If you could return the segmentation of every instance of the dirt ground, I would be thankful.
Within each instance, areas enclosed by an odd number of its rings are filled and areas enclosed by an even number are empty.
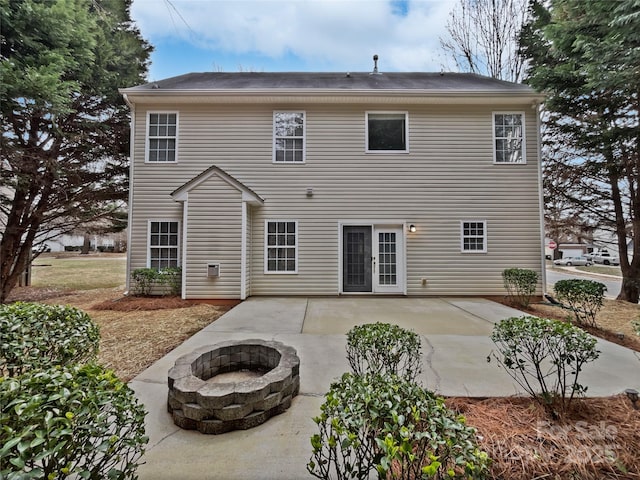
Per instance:
[[[467,424],[477,428],[480,447],[492,457],[491,478],[506,480],[544,479],[561,480],[640,479],[640,410],[633,408],[625,395],[606,398],[578,399],[569,413],[562,420],[551,420],[543,408],[530,398],[513,397],[485,399],[467,398],[449,398],[445,400],[450,407],[466,417]],[[119,375],[126,382],[195,333],[220,317],[231,306],[218,306],[175,298],[147,298],[123,297],[121,288],[71,292],[28,287],[15,290],[11,300],[36,301],[72,305],[86,311],[101,328],[100,361]],[[597,319],[600,329],[590,332],[639,351],[640,343],[629,322],[640,317],[640,306],[607,300]],[[570,316],[569,311],[536,301],[526,313],[563,320]],[[508,305],[507,297],[491,298]]]

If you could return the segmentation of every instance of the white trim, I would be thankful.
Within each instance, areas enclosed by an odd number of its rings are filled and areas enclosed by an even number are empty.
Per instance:
[[[299,260],[299,225],[297,220],[287,219],[265,219],[264,224],[264,246],[263,250],[264,262],[264,273],[270,275],[289,275],[298,274]],[[267,244],[268,240],[268,223],[295,223],[295,271],[268,271],[268,255],[267,251],[269,247]],[[281,248],[278,246],[272,247],[269,248]],[[289,248],[291,247],[284,246],[284,248]]]
[[[464,219],[460,221],[460,252],[463,254],[484,254],[488,252],[488,241],[487,220],[483,219]],[[483,250],[464,250],[464,223],[483,223]],[[476,236],[474,237],[468,237],[471,238],[479,238]]]
[[[247,276],[247,224],[248,220],[247,209],[247,202],[243,200],[241,208],[241,259],[240,282],[240,299],[245,300],[247,296],[247,290],[246,286]]]
[[[492,114],[492,135],[491,133],[493,148],[493,163],[496,165],[523,165],[527,163],[526,154],[526,116],[524,111],[493,111]],[[496,115],[520,115],[522,120],[522,128],[521,149],[522,157],[520,161],[516,162],[498,162],[496,155],[496,126],[495,121]]]
[[[136,113],[135,104],[130,104],[126,94],[124,96],[125,102],[129,105],[131,113],[130,126],[130,147],[129,160],[130,164],[129,173],[128,212],[127,245],[126,257],[127,273],[125,281],[125,292],[129,292],[131,285],[131,256],[133,236],[131,227],[133,224],[133,195],[134,189],[133,180],[134,176],[135,130]]]
[[[177,202],[181,202],[186,200],[190,191],[207,181],[214,175],[242,193],[242,200],[254,205],[262,205],[265,201],[254,192],[237,180],[219,168],[214,165],[198,175],[171,193],[171,197]]]
[[[377,110],[375,111],[365,111],[365,153],[382,154],[406,154],[410,152],[409,137],[409,111],[383,111]],[[371,114],[404,115],[405,127],[405,150],[369,150],[369,115]]]
[[[165,165],[178,163],[179,125],[179,111],[154,111],[147,111],[145,127],[145,155],[144,162],[150,164],[160,164]],[[149,144],[150,138],[149,134],[150,118],[151,114],[176,114],[176,124],[175,147],[175,154],[174,161],[149,161]],[[169,136],[165,137],[153,137],[156,138],[165,138],[169,139],[174,137]]]
[[[545,243],[544,210],[544,190],[542,177],[541,154],[541,145],[542,141],[541,136],[540,104],[535,104],[537,136],[537,146],[536,150],[537,160],[539,199],[539,211],[540,233],[541,265],[542,294],[546,294],[547,290],[546,270]]]
[[[181,257],[184,253],[181,247],[182,238],[180,234],[181,232],[181,220],[173,218],[152,218],[147,220],[146,259],[146,267],[151,269],[151,256],[150,252],[151,248],[151,224],[161,222],[173,222],[178,224],[177,227],[178,229],[177,234],[178,244],[175,248],[178,250],[177,259],[178,267],[182,268]],[[185,213],[188,210],[184,209],[183,212],[183,218]],[[183,236],[186,236],[185,230],[183,230]],[[161,248],[166,246],[157,246],[156,248]],[[170,248],[174,248],[172,245]],[[183,275],[184,277],[184,270]]]
[[[272,118],[272,163],[289,165],[294,164],[302,164],[306,163],[306,140],[307,134],[306,130],[307,122],[306,110],[274,110]],[[276,161],[276,115],[281,113],[301,114],[303,119],[302,152],[302,161]],[[291,138],[296,139],[301,137],[280,137],[283,138]]]

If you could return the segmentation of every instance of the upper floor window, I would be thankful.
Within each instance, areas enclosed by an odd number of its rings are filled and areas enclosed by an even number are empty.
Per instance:
[[[486,221],[482,220],[473,220],[469,221],[461,221],[461,251],[464,253],[487,253],[486,225]]]
[[[265,272],[270,273],[297,273],[297,221],[266,221],[265,244]]]
[[[177,140],[177,113],[149,113],[148,118],[147,162],[176,162]]]
[[[305,161],[305,112],[274,112],[274,147],[274,162],[293,163],[300,163]]]
[[[366,152],[408,152],[407,123],[407,113],[403,112],[368,112],[366,116],[367,137]]]
[[[148,249],[149,267],[160,270],[166,268],[173,268],[178,267],[179,239],[179,222],[175,221],[149,221],[149,232]]]
[[[525,163],[524,142],[524,113],[494,113],[494,147],[495,163]]]

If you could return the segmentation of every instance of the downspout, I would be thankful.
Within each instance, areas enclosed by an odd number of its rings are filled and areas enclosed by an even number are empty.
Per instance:
[[[538,171],[539,204],[540,224],[540,235],[541,257],[541,270],[542,294],[546,296],[547,290],[546,272],[545,239],[544,206],[544,194],[542,174],[542,159],[541,146],[542,142],[541,127],[541,106],[539,102],[537,102],[532,106],[536,111],[537,145]]]
[[[182,247],[181,272],[182,276],[181,281],[182,285],[181,292],[182,290],[181,297],[182,299],[186,299],[186,284],[187,274],[186,270],[187,262],[187,245],[188,237],[187,233],[188,221],[188,193],[187,198],[182,202],[183,210],[182,233]]]
[[[129,158],[130,162],[129,181],[128,210],[127,246],[126,257],[126,282],[124,295],[128,295],[130,288],[130,278],[131,256],[132,234],[132,217],[133,195],[134,156],[135,132],[135,104],[130,101],[127,94],[122,93],[123,99],[130,109],[131,113],[130,124],[130,153]]]
[[[247,278],[247,223],[248,219],[247,208],[247,202],[242,200],[241,217],[241,267],[240,276],[240,299],[245,300],[247,296],[247,290],[246,286]]]

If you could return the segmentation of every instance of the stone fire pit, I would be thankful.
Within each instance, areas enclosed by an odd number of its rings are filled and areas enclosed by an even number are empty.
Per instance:
[[[275,341],[253,340],[238,341],[229,341],[201,348],[178,359],[168,373],[168,408],[173,417],[174,423],[184,429],[194,429],[206,434],[218,434],[237,429],[248,429],[263,423],[272,416],[282,413],[291,405],[292,398],[299,393],[299,359],[294,348]]]

